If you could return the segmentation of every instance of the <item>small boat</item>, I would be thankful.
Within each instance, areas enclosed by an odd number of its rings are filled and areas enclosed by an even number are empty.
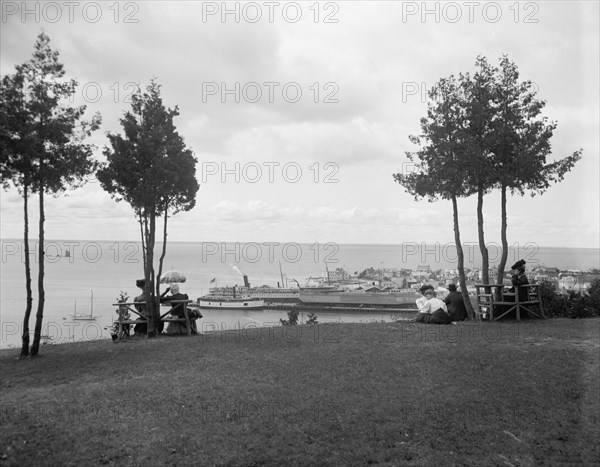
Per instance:
[[[81,321],[93,321],[97,319],[97,316],[93,316],[93,303],[94,299],[93,295],[93,291],[91,291],[90,311],[89,315],[87,314],[77,314],[76,302],[75,300],[74,314],[70,316],[71,319]]]

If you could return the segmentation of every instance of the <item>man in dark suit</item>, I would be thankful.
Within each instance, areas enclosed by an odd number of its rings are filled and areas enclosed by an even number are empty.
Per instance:
[[[448,312],[452,321],[464,321],[467,317],[467,312],[465,304],[461,293],[457,291],[457,288],[455,284],[450,284],[448,287],[449,293],[444,300],[448,308]]]

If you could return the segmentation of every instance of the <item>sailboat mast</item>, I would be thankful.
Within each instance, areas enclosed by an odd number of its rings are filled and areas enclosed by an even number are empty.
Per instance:
[[[279,259],[279,265],[281,280],[281,285],[282,289],[284,287],[284,283],[282,270],[281,266],[281,262]]]

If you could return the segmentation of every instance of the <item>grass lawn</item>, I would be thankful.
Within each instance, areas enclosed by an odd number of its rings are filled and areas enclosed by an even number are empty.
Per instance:
[[[600,320],[554,320],[520,323],[461,323],[455,327],[411,323],[327,324],[224,332],[192,337],[162,337],[121,342],[95,341],[42,347],[39,359],[17,360],[18,350],[0,351],[1,405],[0,466],[52,465],[255,465],[412,465],[421,466],[470,465],[475,466],[600,465],[600,377]]]

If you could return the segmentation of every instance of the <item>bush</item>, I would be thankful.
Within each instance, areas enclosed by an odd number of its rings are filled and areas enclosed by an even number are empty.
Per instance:
[[[299,314],[298,310],[294,309],[290,310],[287,314],[288,316],[288,320],[280,319],[281,324],[285,326],[286,325],[297,325],[298,323],[298,314]]]
[[[588,294],[583,294],[579,292],[570,291],[566,294],[558,294],[556,287],[553,283],[546,281],[540,283],[540,290],[544,311],[547,317],[564,317],[574,319],[600,317],[600,279],[595,279],[591,284]]]
[[[308,318],[306,322],[306,324],[318,324],[318,320],[317,322],[318,317],[316,314],[311,312],[311,313],[308,314]]]

